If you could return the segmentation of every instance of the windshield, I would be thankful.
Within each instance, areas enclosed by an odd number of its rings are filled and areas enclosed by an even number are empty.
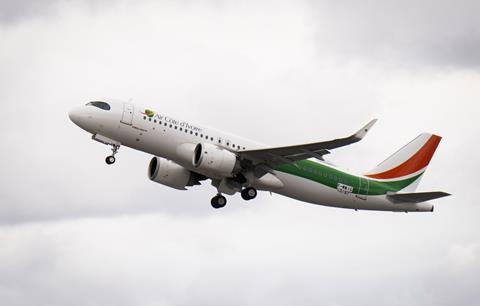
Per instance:
[[[94,106],[104,110],[110,110],[111,108],[109,104],[105,102],[99,101],[93,101],[86,104],[88,106]]]

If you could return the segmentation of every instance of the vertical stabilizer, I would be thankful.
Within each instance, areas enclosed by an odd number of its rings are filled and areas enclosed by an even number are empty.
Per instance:
[[[402,191],[414,191],[418,185],[437,148],[441,140],[440,136],[427,133],[423,133],[384,161],[364,176],[382,181],[392,181],[401,180],[413,177],[419,177]]]

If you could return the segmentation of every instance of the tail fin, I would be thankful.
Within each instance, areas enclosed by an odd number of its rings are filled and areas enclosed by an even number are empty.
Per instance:
[[[433,134],[423,133],[384,161],[364,176],[384,181],[396,181],[414,177],[418,177],[411,184],[404,189],[404,191],[414,191],[418,185],[441,140],[441,137]]]

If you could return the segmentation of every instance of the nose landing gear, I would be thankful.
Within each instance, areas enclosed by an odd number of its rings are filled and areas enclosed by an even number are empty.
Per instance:
[[[117,154],[120,147],[120,145],[112,144],[112,155],[106,157],[105,162],[109,165],[110,165],[116,162],[115,155]]]
[[[105,160],[105,162],[109,165],[113,164],[114,162],[115,164],[115,160],[116,160],[114,156],[107,156]]]
[[[99,134],[92,134],[92,139],[103,144],[108,145],[112,147],[112,153],[111,155],[106,157],[105,162],[109,165],[115,163],[115,155],[117,154],[120,147],[120,142],[118,142],[114,140]]]

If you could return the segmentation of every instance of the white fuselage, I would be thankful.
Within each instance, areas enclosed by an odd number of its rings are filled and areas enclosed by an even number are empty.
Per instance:
[[[157,113],[151,116],[142,112],[146,109],[126,103],[109,102],[111,109],[107,111],[90,106],[82,106],[70,112],[70,117],[73,122],[92,134],[106,137],[122,145],[170,160],[194,172],[198,171],[191,162],[179,158],[178,148],[183,144],[209,143],[223,148],[232,152],[265,148],[265,145],[220,131]],[[328,206],[356,209],[392,211],[432,211],[432,205],[427,203],[411,204],[395,204],[391,202],[384,196],[371,196],[359,197],[352,193],[347,194],[339,192],[338,190],[301,177],[278,171],[272,173],[283,183],[283,187],[267,190],[301,201]]]

